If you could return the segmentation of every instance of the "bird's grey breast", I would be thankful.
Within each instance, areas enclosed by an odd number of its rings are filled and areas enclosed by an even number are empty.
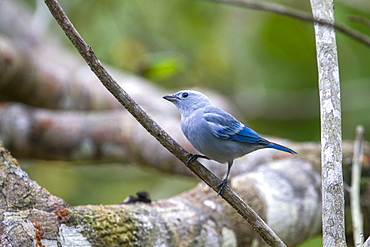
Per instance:
[[[210,136],[214,137],[213,136],[213,135],[208,124],[207,123],[204,118],[204,113],[203,109],[199,109],[186,116],[182,116],[181,121],[181,127],[184,134],[189,141],[198,151],[202,152],[203,147],[206,143]]]

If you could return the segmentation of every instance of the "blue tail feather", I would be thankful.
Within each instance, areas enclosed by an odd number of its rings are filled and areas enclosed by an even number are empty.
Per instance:
[[[297,154],[297,152],[293,151],[293,150],[281,145],[271,142],[269,144],[264,147],[271,148],[272,148],[283,151],[293,154]]]

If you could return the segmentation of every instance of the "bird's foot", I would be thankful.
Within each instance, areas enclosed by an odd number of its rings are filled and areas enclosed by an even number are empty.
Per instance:
[[[226,178],[222,180],[218,185],[214,186],[213,187],[213,188],[217,188],[220,187],[220,188],[217,195],[221,195],[219,194],[223,193],[224,190],[227,184],[227,180]]]
[[[202,158],[210,160],[208,159],[211,159],[206,156],[198,154],[191,154],[191,157],[186,161],[186,165],[187,164],[198,159],[198,158]]]

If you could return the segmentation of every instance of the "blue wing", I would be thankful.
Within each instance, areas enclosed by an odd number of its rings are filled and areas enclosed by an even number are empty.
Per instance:
[[[233,116],[223,111],[217,109],[217,111],[210,111],[205,113],[205,119],[211,128],[214,135],[222,139],[226,139],[233,140],[241,142],[266,145],[270,143],[270,142],[266,140],[259,136],[259,134],[233,117]]]
[[[258,144],[266,148],[272,148],[291,153],[296,155],[296,152],[284,146],[269,141],[263,138],[256,132],[236,119],[231,115],[218,108],[214,108],[204,113],[206,114],[204,116],[212,131],[213,134],[219,138],[254,144]]]

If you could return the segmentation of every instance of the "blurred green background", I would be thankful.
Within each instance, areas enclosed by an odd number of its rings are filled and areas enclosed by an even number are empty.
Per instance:
[[[196,1],[184,0],[150,1],[145,0],[127,1],[112,0],[98,1],[62,1],[62,5],[77,29],[103,62],[147,78],[170,92],[192,87],[201,87],[210,88],[221,93],[233,101],[243,115],[238,117],[259,132],[264,134],[281,137],[297,141],[320,141],[320,128],[316,60],[313,25],[298,20],[270,13],[221,4],[210,1]],[[119,203],[127,196],[141,190],[148,190],[154,199],[165,198],[191,188],[199,180],[165,175],[153,170],[118,164],[93,165],[58,162],[54,164],[29,161],[24,163],[25,168],[34,179],[53,193],[61,197],[73,205],[90,203],[94,204]],[[370,48],[347,36],[337,32],[342,96],[343,139],[353,139],[356,124],[363,124],[366,130],[370,130]],[[365,23],[349,21],[348,16],[360,16],[370,19],[370,1],[365,0],[335,1],[336,21],[370,35],[370,28]],[[310,12],[309,1],[280,0],[276,3]],[[49,32],[74,49],[54,21],[50,20]],[[34,7],[35,2],[27,0],[27,3]]]
[[[112,1],[86,1],[77,0],[62,3],[65,9],[76,27],[102,61],[147,78],[171,92],[175,90],[193,87],[204,87],[213,89],[232,99],[243,114],[238,116],[261,133],[279,136],[298,141],[318,141],[320,137],[316,58],[313,28],[311,24],[275,14],[216,3],[212,1],[171,0],[165,1]],[[355,125],[362,124],[370,130],[370,48],[338,32],[338,46],[343,105],[343,139],[353,139]],[[370,19],[370,1],[336,1],[336,21],[350,26],[370,35],[370,28],[362,23],[349,21],[348,16],[361,16]],[[279,1],[281,4],[310,12],[309,1],[295,1]],[[61,34],[61,39],[70,45],[53,21],[50,32]]]

